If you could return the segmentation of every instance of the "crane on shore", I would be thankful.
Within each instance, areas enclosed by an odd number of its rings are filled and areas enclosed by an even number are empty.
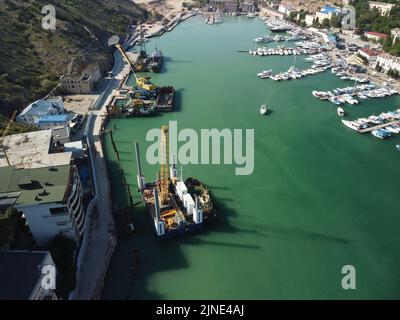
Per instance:
[[[11,166],[10,160],[9,160],[6,149],[3,143],[4,139],[4,138],[8,133],[16,117],[17,113],[17,111],[14,111],[14,112],[10,120],[9,120],[5,129],[3,132],[2,136],[0,138],[0,147],[2,150],[8,165],[9,166]]]
[[[137,76],[136,72],[138,71],[136,66],[135,65],[131,60],[124,49],[123,48],[120,44],[115,44],[115,47],[119,50],[126,61],[129,65],[134,76],[136,80],[137,85],[142,88],[149,91],[152,91],[157,89],[157,87],[148,80],[151,78],[139,77]]]

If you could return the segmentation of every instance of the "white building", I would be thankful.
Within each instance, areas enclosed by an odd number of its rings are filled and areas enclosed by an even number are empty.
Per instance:
[[[70,164],[62,166],[49,166],[44,168],[28,169],[18,169],[12,166],[0,168],[0,174],[4,182],[0,189],[0,193],[4,195],[12,195],[15,199],[14,206],[26,221],[27,224],[37,245],[41,247],[48,246],[52,239],[57,235],[61,234],[78,242],[83,234],[84,226],[85,214],[82,202],[83,192],[83,188],[76,167]]]
[[[358,55],[364,58],[368,61],[369,64],[374,62],[377,60],[377,56],[381,53],[380,52],[369,48],[362,48],[358,50]],[[363,62],[362,60],[361,62]]]
[[[65,114],[64,104],[62,97],[56,97],[58,98],[43,100],[39,100],[34,102],[24,109],[16,118],[17,122],[25,124],[29,126],[34,126],[41,116],[60,115]]]
[[[55,282],[55,278],[57,273],[56,267],[51,255],[48,251],[5,251],[0,254],[0,300],[57,300],[51,281]],[[48,287],[43,287],[42,282],[48,283]],[[49,276],[54,278],[50,280],[50,284],[47,280]]]
[[[314,22],[315,16],[316,15],[308,14],[305,16],[305,20],[306,26],[312,26]]]
[[[70,118],[69,115],[65,114],[60,114],[62,115],[48,115],[39,117],[35,122],[35,127],[36,127],[42,130],[46,130],[48,129],[69,127],[69,122]]]
[[[389,15],[392,9],[395,5],[394,3],[388,3],[373,1],[369,1],[369,8],[372,9],[378,9],[381,15]]]
[[[96,64],[90,65],[80,74],[67,75],[61,79],[61,84],[63,89],[69,93],[76,94],[89,94],[93,92],[96,84],[101,78],[100,67]]]
[[[400,72],[400,57],[396,57],[385,53],[381,53],[383,54],[378,55],[377,60],[376,60],[378,65],[379,64],[385,72],[386,72],[392,69],[393,70],[398,70],[396,71]]]
[[[391,36],[393,40],[393,44],[395,44],[395,42],[400,40],[400,28],[395,28],[391,30]]]
[[[289,5],[281,4],[280,3],[278,10],[281,13],[288,17],[291,13],[296,12],[298,11],[293,7]]]
[[[341,13],[341,9],[337,7],[326,5],[320,10],[322,11],[317,12],[315,18],[317,18],[319,22],[320,23],[321,23],[326,19],[330,20],[333,18],[331,17],[339,16]]]

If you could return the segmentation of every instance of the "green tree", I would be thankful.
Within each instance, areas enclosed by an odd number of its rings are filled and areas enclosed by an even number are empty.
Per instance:
[[[56,265],[57,269],[57,281],[56,292],[58,296],[67,300],[69,292],[73,291],[76,285],[76,271],[75,260],[76,244],[73,240],[69,239],[62,235],[57,235],[52,241],[49,247],[53,259]]]
[[[326,18],[322,21],[321,26],[321,28],[325,29],[330,27],[330,20],[327,18]]]
[[[11,207],[4,211],[5,212],[0,213],[0,249],[10,243],[13,239],[16,228],[17,227],[18,213],[16,209],[12,207]]]

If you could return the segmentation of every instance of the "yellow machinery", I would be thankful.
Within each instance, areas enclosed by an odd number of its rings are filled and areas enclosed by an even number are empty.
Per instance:
[[[137,85],[145,90],[149,91],[153,91],[157,89],[157,87],[153,84],[150,82],[148,78],[144,78],[142,77],[137,79]]]
[[[167,211],[161,215],[161,218],[169,218],[175,216],[175,215],[177,212],[178,211],[174,209],[172,210]]]
[[[130,66],[132,71],[136,78],[135,70],[134,66],[129,57],[126,53],[125,51],[120,44],[116,44],[115,47],[119,50],[126,61],[127,61]]]
[[[141,88],[145,90],[150,91],[156,90],[157,87],[149,81],[149,78],[139,77],[138,78],[135,72],[143,70],[144,65],[140,63],[135,65],[134,65],[125,51],[120,44],[116,44],[115,46],[121,53],[124,58],[130,66],[133,74],[135,77],[137,85]],[[142,69],[138,68],[139,64],[140,65]]]
[[[161,155],[161,160],[160,183],[159,187],[160,191],[160,200],[162,206],[168,203],[169,197],[169,186],[170,182],[169,167],[169,129],[166,125],[161,128],[161,146],[160,151]]]
[[[7,155],[6,149],[5,148],[3,144],[4,137],[6,136],[12,125],[16,117],[17,113],[17,111],[14,111],[14,112],[5,129],[1,138],[0,137],[0,141],[1,149],[2,149],[7,162],[8,166],[11,166],[11,164]]]

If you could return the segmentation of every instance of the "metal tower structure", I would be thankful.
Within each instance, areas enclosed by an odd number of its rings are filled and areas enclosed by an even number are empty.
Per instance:
[[[161,162],[160,179],[160,200],[162,205],[167,204],[169,197],[170,172],[169,163],[169,129],[166,125],[161,128],[161,133],[160,158]]]

